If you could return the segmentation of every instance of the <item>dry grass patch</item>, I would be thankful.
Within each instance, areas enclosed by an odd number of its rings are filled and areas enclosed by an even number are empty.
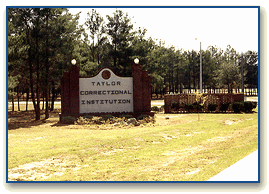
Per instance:
[[[75,171],[80,169],[81,167],[79,158],[76,156],[69,156],[59,155],[61,156],[57,156],[46,159],[44,159],[38,162],[34,162],[25,164],[8,170],[9,178],[10,181],[26,181],[24,180],[30,181],[40,180],[39,181],[45,180],[51,177],[60,176],[67,172],[68,171]]]

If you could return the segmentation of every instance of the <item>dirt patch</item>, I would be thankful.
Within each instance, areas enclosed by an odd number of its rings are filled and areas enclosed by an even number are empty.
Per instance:
[[[226,120],[225,119],[224,124],[229,125],[238,124],[236,123],[243,122],[245,120],[253,120],[251,119],[244,119],[242,120]]]
[[[152,144],[159,144],[163,142],[161,142],[153,141]]]
[[[224,123],[227,125],[231,125],[235,123],[234,121],[230,120],[226,120]]]
[[[200,171],[200,169],[198,168],[190,172],[187,172],[186,175],[191,175],[196,173]]]
[[[166,115],[158,114],[160,115],[155,115],[156,125],[160,126],[177,125],[191,122],[194,120],[186,120],[180,119],[184,116],[183,114],[173,115]]]
[[[113,154],[120,152],[129,150],[127,151],[130,151],[135,150],[141,147],[139,146],[134,146],[132,147],[127,147],[116,149],[113,148],[112,150],[108,151],[100,152],[101,154],[106,155],[115,155]]]
[[[165,133],[162,137],[167,140],[177,139],[177,137],[171,135],[167,135]]]
[[[22,165],[18,167],[10,169],[8,169],[8,180],[11,181],[43,181],[51,177],[63,175],[65,172],[70,171],[75,171],[80,169],[81,167],[79,158],[78,158],[74,156],[56,156],[58,157],[47,158],[49,159],[44,159],[38,162],[34,162]]]
[[[206,141],[213,142],[222,142],[227,140],[231,138],[232,137],[227,136],[223,137],[221,136],[219,137],[215,137],[211,139],[209,139]]]
[[[176,152],[172,151],[169,151],[164,153],[161,155],[167,156],[176,155]]]
[[[124,149],[114,149],[111,151],[101,152],[101,154],[106,155],[114,155],[115,153],[124,151]]]

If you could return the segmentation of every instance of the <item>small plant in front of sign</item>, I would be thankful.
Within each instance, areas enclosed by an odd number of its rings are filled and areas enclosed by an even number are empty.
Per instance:
[[[74,124],[74,123],[76,120],[76,118],[71,116],[63,116],[62,119],[62,123],[67,124]]]
[[[149,115],[141,115],[137,117],[137,119],[141,124],[152,123],[150,122],[155,123],[155,121],[154,117],[150,117]]]
[[[128,114],[122,114],[118,117],[124,120],[122,121],[127,121],[128,119],[133,118],[133,116]]]

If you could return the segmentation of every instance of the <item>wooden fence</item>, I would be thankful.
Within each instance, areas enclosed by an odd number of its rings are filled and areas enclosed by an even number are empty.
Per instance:
[[[218,105],[216,111],[220,111],[220,107],[222,103],[227,102],[231,103],[234,102],[240,102],[244,101],[244,95],[242,94],[203,94],[203,96],[207,95],[208,96],[206,101],[205,102],[204,107],[207,107],[210,103]],[[165,113],[171,113],[172,111],[171,106],[173,102],[178,102],[181,107],[184,104],[192,104],[196,102],[196,95],[194,94],[183,94],[169,95],[169,94],[164,96],[164,101],[165,107],[164,105]]]

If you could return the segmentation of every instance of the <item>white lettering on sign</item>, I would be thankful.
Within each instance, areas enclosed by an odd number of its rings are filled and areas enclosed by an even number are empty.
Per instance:
[[[101,70],[97,76],[90,78],[79,78],[79,110],[80,114],[83,113],[89,113],[124,112],[133,112],[133,77],[122,77],[116,76],[110,69],[106,68]]]

